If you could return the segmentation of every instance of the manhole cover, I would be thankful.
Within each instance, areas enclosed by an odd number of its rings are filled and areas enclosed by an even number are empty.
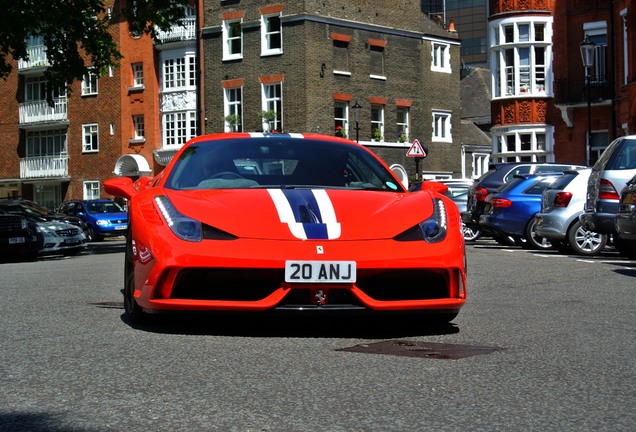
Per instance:
[[[478,355],[484,355],[503,350],[504,348],[471,345],[438,343],[426,342],[418,342],[399,340],[391,340],[368,344],[362,344],[347,348],[338,349],[337,351],[377,354],[382,354],[409,357],[447,359],[460,359]]]

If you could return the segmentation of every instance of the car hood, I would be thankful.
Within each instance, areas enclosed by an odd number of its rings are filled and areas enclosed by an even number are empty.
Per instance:
[[[238,190],[222,189],[215,190],[177,191],[165,190],[165,194],[182,214],[239,237],[263,239],[323,239],[362,240],[391,238],[418,224],[432,215],[433,206],[430,192],[401,193],[361,190],[288,189],[246,189]]]
[[[36,224],[40,229],[48,231],[53,231],[69,229],[75,230],[79,230],[80,228],[74,225],[62,222],[55,220],[46,221],[36,222]]]
[[[89,213],[90,216],[95,219],[104,219],[111,220],[116,219],[121,220],[125,220],[128,218],[127,213],[123,212],[115,212],[111,213]]]

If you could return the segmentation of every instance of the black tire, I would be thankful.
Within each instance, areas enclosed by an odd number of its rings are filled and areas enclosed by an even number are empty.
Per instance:
[[[528,249],[540,250],[551,249],[552,247],[551,243],[547,239],[536,234],[536,218],[533,217],[527,225],[525,231],[525,236],[526,242],[524,246]]]
[[[90,242],[92,241],[99,242],[103,241],[104,237],[96,233],[92,226],[88,225],[87,234],[88,241]]]
[[[597,233],[587,229],[577,220],[569,227],[567,234],[568,242],[571,249],[575,254],[586,256],[595,256],[601,253],[607,243],[607,235]]]
[[[134,268],[134,256],[131,235],[127,236],[124,269],[124,309],[127,320],[131,323],[136,324],[141,324],[147,322],[147,314],[145,314],[134,298],[134,283],[135,279]]]

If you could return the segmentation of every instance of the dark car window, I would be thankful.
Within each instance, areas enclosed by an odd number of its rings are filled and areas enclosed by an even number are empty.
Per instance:
[[[286,138],[276,139],[270,137],[262,140],[242,139],[209,141],[191,145],[180,155],[166,180],[166,187],[174,189],[212,189],[268,187],[331,187],[353,189],[373,189],[393,191],[401,190],[401,185],[397,185],[393,176],[378,160],[362,148],[346,144],[315,140]]]
[[[100,201],[97,202],[90,202],[86,204],[86,208],[88,212],[92,214],[107,213],[112,213],[125,212],[117,203],[114,202]]]
[[[511,180],[515,175],[528,174],[530,171],[531,167],[528,165],[523,165],[516,167],[507,174],[504,178],[504,182],[507,182]]]
[[[525,190],[524,189],[524,194],[529,195],[541,195],[548,186],[554,182],[555,178],[553,177],[548,177],[540,179]]]
[[[548,186],[548,189],[560,189],[558,190],[564,189],[568,184],[572,182],[572,180],[578,176],[578,172],[571,172],[563,175],[556,179],[553,183]]]
[[[608,170],[624,170],[636,168],[636,140],[632,139],[623,139],[618,145],[615,151],[606,151],[603,156],[607,153],[609,154],[609,159],[604,168]],[[599,162],[604,158],[602,157]]]

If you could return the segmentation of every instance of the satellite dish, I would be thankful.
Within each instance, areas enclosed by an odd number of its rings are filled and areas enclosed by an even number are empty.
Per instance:
[[[409,186],[409,184],[408,176],[407,172],[403,166],[399,164],[394,164],[390,166],[390,168],[396,175],[407,190]]]

